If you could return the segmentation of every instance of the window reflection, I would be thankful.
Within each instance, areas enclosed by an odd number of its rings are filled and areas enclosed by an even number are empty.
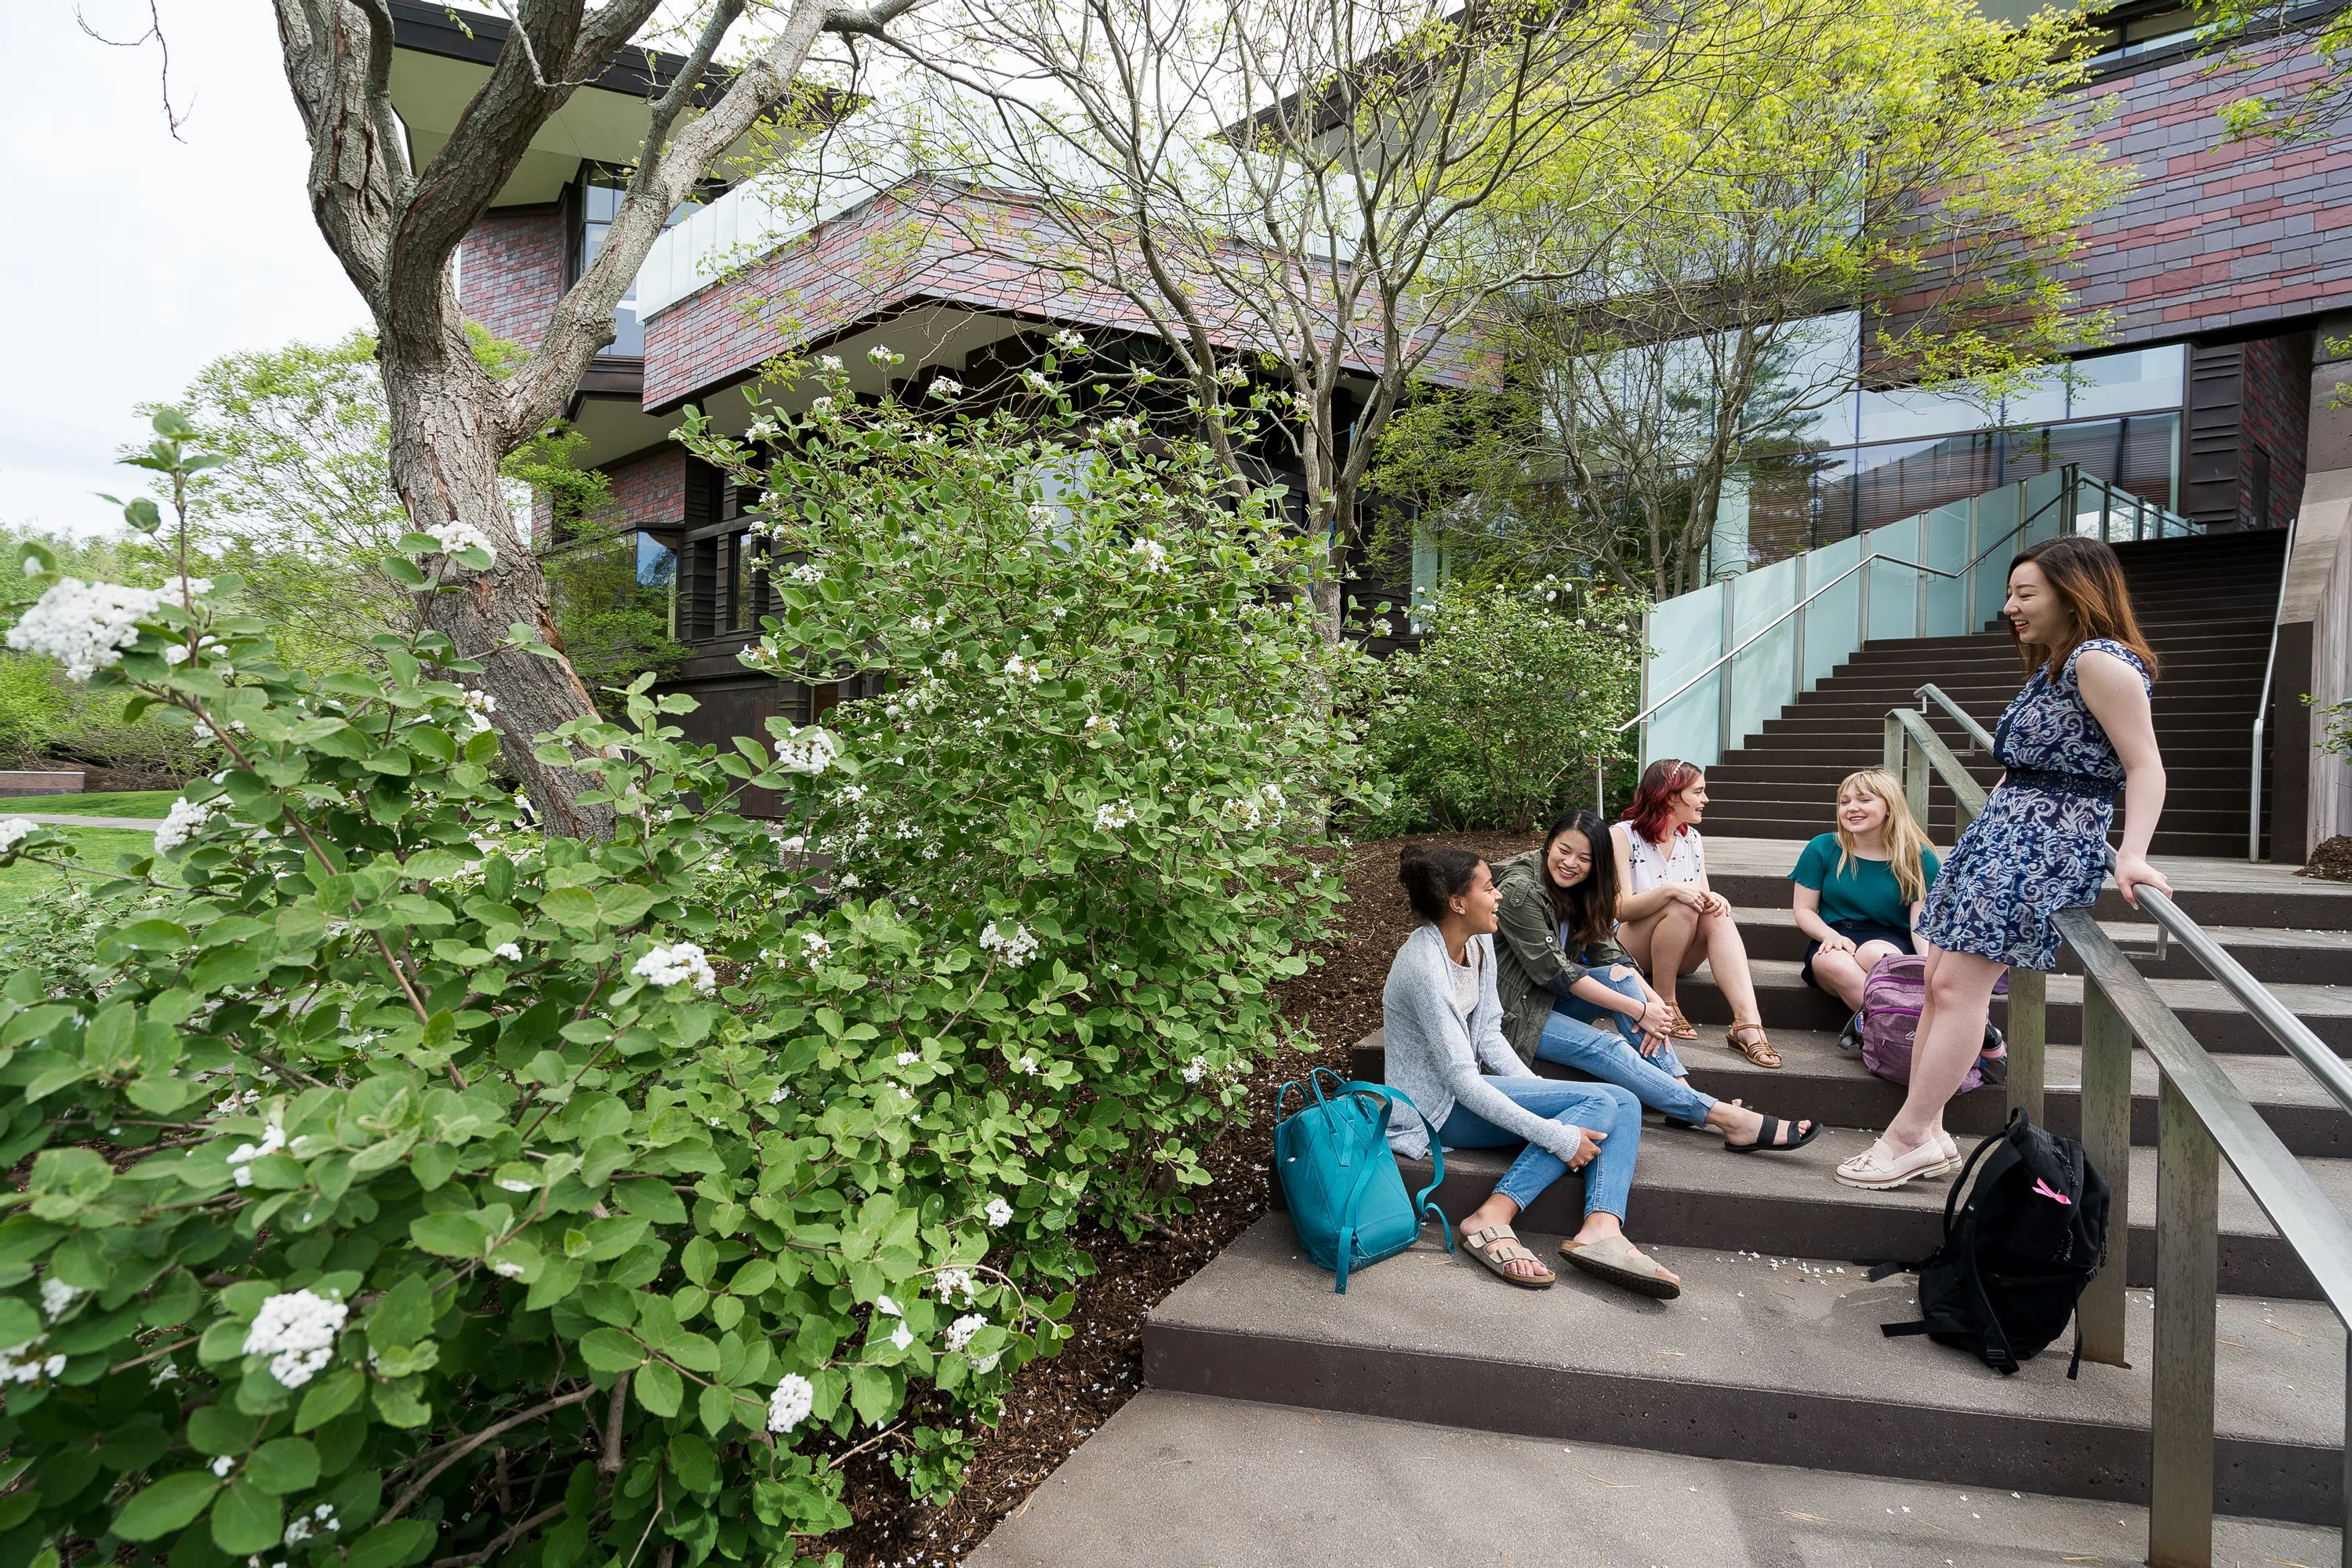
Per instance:
[[[628,183],[628,172],[591,163],[583,169],[578,265],[583,272],[597,257],[617,214]],[[616,337],[602,353],[605,356],[642,358],[645,351],[644,330],[636,310],[636,284],[634,277],[614,312]],[[667,231],[717,195],[721,187],[714,184],[698,190],[668,215],[663,226]]]

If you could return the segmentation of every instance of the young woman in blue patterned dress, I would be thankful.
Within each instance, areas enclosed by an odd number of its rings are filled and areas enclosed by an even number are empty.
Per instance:
[[[2119,785],[2127,808],[2114,874],[2119,892],[2136,907],[2140,886],[2171,891],[2146,857],[2165,798],[2165,774],[2152,725],[2148,690],[2158,665],[2137,628],[2119,561],[2105,542],[2072,535],[2029,547],[2012,561],[2003,612],[2032,675],[1999,721],[1994,751],[2005,772],[1981,814],[1960,837],[1927,897],[1917,931],[1928,945],[1927,988],[1905,1106],[1870,1149],[1836,1168],[1840,1183],[1875,1190],[1958,1172],[1963,1160],[1941,1117],[1980,1048],[1994,984],[2011,964],[2042,971],[2054,969],[2058,936],[2051,921],[2058,910],[2094,904],[2105,874],[2104,855]]]

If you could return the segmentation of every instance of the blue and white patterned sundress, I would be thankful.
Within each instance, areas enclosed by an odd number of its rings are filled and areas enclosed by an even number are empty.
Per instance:
[[[1995,733],[1995,753],[2006,774],[1979,816],[1960,837],[1926,900],[1918,933],[1944,951],[1969,952],[2040,972],[2054,970],[2059,938],[2051,921],[2057,910],[2093,905],[2105,876],[2104,850],[2125,772],[2116,749],[2080,696],[2075,666],[2083,653],[2095,649],[2123,659],[2147,679],[2145,668],[2132,650],[2109,638],[2086,640],[2071,654],[2055,681],[2040,667],[2005,710]]]

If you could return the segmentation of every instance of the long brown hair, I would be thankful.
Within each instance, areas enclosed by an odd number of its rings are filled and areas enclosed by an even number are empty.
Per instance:
[[[2122,565],[2114,550],[2101,540],[2068,535],[2030,545],[2011,558],[2010,573],[2029,561],[2036,565],[2066,609],[2070,623],[2063,642],[2047,646],[2024,641],[2012,622],[2010,629],[2026,668],[2043,666],[2053,681],[2061,675],[2069,658],[2083,642],[2104,637],[2122,644],[2138,658],[2149,680],[2157,678],[2158,662],[2137,626]]]
[[[1580,809],[1554,824],[1546,836],[1538,861],[1538,878],[1548,893],[1557,920],[1566,924],[1571,935],[1588,946],[1612,939],[1617,898],[1615,866],[1608,825],[1596,812]],[[1549,865],[1549,851],[1560,836],[1572,830],[1586,836],[1591,853],[1591,868],[1584,880],[1566,889],[1553,880]]]

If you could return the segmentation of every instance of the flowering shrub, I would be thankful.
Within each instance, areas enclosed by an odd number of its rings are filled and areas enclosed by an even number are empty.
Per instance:
[[[90,649],[91,681],[215,737],[222,765],[191,786],[152,857],[123,857],[90,898],[117,915],[69,979],[46,961],[0,987],[0,1163],[28,1173],[0,1203],[0,1568],[91,1556],[195,1568],[396,1568],[423,1561],[793,1563],[798,1538],[845,1524],[835,1457],[880,1447],[916,1492],[945,1495],[1013,1369],[1057,1343],[1081,1218],[1133,1226],[1200,1180],[1196,1144],[1234,1106],[1239,1068],[1281,1042],[1268,994],[1336,893],[1300,802],[1345,800],[1356,749],[1324,716],[1355,672],[1285,599],[1304,559],[1252,503],[1213,505],[1200,468],[1181,458],[1105,458],[1052,530],[1031,531],[1037,467],[1087,457],[1078,439],[1012,441],[983,423],[952,452],[888,407],[856,423],[821,416],[776,538],[825,565],[824,581],[793,585],[762,662],[876,660],[899,675],[895,693],[718,757],[686,748],[641,680],[618,714],[543,738],[542,756],[590,772],[619,816],[610,843],[545,838],[520,826],[476,698],[489,660],[532,657],[524,640],[465,656],[435,635],[380,640],[384,673],[309,678],[278,665],[266,626],[225,610],[236,584],[162,595],[121,634],[109,604],[37,575],[54,635]],[[726,809],[736,784],[780,792],[800,847]],[[67,840],[41,827],[10,836],[0,860],[68,861]],[[415,592],[449,540],[419,533],[390,566]],[[1123,539],[1146,528],[1165,543],[1167,571],[1133,574]]]
[[[1630,753],[1633,737],[1617,730],[1634,714],[1639,680],[1641,602],[1606,584],[1583,588],[1549,578],[1531,586],[1444,587],[1423,597],[1413,612],[1421,647],[1391,661],[1397,694],[1375,732],[1381,766],[1394,788],[1394,803],[1376,825],[1385,831],[1536,828],[1570,804],[1591,801],[1595,763]]]

